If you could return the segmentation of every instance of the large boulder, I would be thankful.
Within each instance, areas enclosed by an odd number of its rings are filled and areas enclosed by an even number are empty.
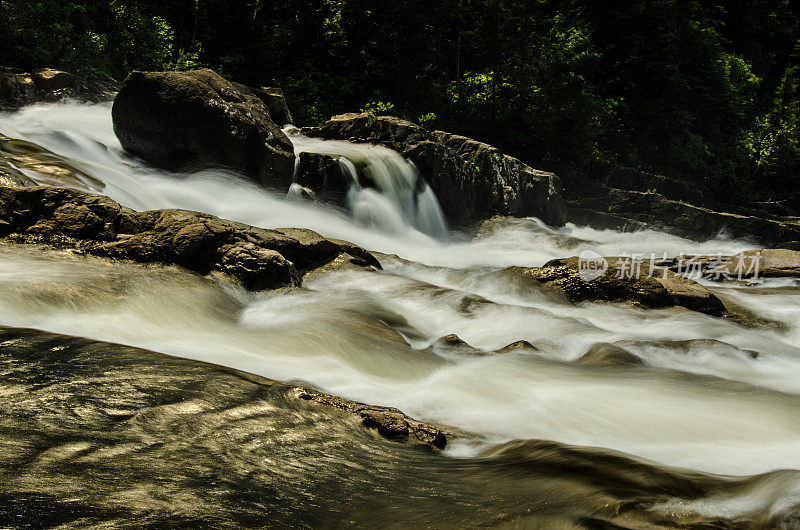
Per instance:
[[[607,195],[571,201],[568,212],[568,220],[574,223],[604,229],[654,229],[697,240],[709,240],[721,235],[756,242],[773,247],[800,248],[800,224],[759,217],[719,212],[678,201],[670,200],[658,193],[612,189]]]
[[[535,216],[552,225],[562,225],[567,217],[560,179],[554,174],[535,170],[489,145],[472,139],[440,131],[431,132],[415,124],[390,116],[375,116],[365,113],[336,115],[319,128],[305,129],[307,133],[321,138],[380,144],[395,150],[414,163],[435,193],[446,216],[452,224],[463,225],[494,215]]]
[[[133,72],[126,78],[114,102],[112,114],[115,133],[125,149],[156,165],[174,170],[201,165],[226,167],[246,174],[266,185],[284,190],[291,184],[294,165],[294,153],[292,143],[273,121],[265,104],[245,86],[229,82],[210,69],[181,72]]]
[[[223,273],[240,282],[246,289],[259,290],[300,284],[302,275],[339,258],[363,266],[380,268],[378,261],[364,249],[343,241],[327,239],[310,230],[292,228],[268,230],[222,219],[203,213],[172,209],[137,212],[121,206],[106,196],[90,194],[66,188],[42,187],[0,187],[0,236],[14,241],[44,243],[75,249],[88,254],[145,263],[174,264],[202,274],[213,272]]]

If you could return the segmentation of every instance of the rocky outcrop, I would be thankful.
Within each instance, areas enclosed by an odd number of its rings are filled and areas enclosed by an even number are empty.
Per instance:
[[[648,228],[663,231],[691,239],[700,240],[712,239],[720,235],[757,242],[767,246],[800,249],[800,224],[765,218],[718,212],[665,198],[662,194],[612,189],[608,195],[572,201],[569,205],[568,217],[571,222],[603,229],[616,229],[631,230]]]
[[[138,348],[33,330],[0,328],[0,393],[0,528],[146,527],[231,528],[275,526],[372,527],[411,525],[426,527],[512,526],[551,527],[706,527],[793,527],[783,511],[768,519],[736,515],[735,522],[700,516],[690,510],[661,509],[667,499],[689,505],[692,500],[733,497],[752,486],[753,477],[731,478],[660,466],[612,451],[533,440],[494,444],[477,458],[449,458],[440,454],[436,445],[424,444],[413,429],[420,423],[393,410],[343,400],[296,383],[283,383],[217,365],[168,356]],[[424,439],[451,441],[450,430],[427,426],[419,433]],[[785,471],[757,478],[785,482]],[[460,439],[471,441],[469,434],[456,433]],[[388,414],[386,424],[374,417]]]
[[[273,122],[280,126],[294,124],[294,119],[288,105],[282,89],[275,87],[262,87],[258,88],[252,87],[248,89],[264,103]]]
[[[347,192],[352,184],[348,175],[344,172],[337,156],[319,153],[301,152],[298,156],[298,161],[295,176],[295,182],[301,186],[310,190],[317,196],[331,202],[344,203]]]
[[[447,218],[452,224],[463,225],[494,215],[535,216],[552,225],[564,224],[566,212],[561,183],[557,175],[536,170],[488,145],[468,138],[439,131],[431,132],[410,122],[387,116],[376,117],[366,113],[335,116],[318,128],[303,130],[308,134],[323,138],[380,144],[395,150],[414,163],[434,191]]]
[[[666,308],[678,306],[715,316],[722,316],[725,311],[725,306],[713,293],[695,281],[683,277],[668,269],[654,269],[651,276],[651,264],[649,260],[641,260],[637,265],[629,264],[621,258],[605,258],[606,268],[590,275],[580,268],[580,261],[578,257],[552,260],[539,268],[529,268],[513,267],[507,270],[511,274],[531,279],[542,285],[562,293],[573,303],[592,302],[603,302],[626,303],[648,308]]]
[[[258,290],[299,284],[304,273],[326,264],[344,255],[345,259],[362,266],[381,267],[376,259],[366,251],[347,242],[323,238],[313,231],[295,228],[268,230],[226,220],[207,214],[183,210],[160,210],[137,212],[121,206],[107,197],[64,188],[50,187],[18,188],[0,188],[0,236],[24,242],[41,242],[78,250],[89,254],[146,263],[175,264],[204,275],[214,271],[228,275],[242,283],[247,289]]]
[[[447,443],[447,433],[440,428],[410,418],[396,408],[369,405],[322,393],[307,387],[300,387],[295,389],[294,394],[301,399],[326,406],[345,410],[360,417],[364,426],[376,429],[380,435],[390,440],[444,450]]]
[[[117,88],[111,80],[106,81],[85,79],[66,72],[49,68],[44,68],[27,72],[16,68],[0,67],[0,110],[15,110],[23,106],[38,102],[54,102],[64,99],[74,99],[90,102],[109,101],[113,98]]]
[[[70,160],[31,142],[7,137],[0,134],[0,185],[9,186],[23,186],[50,185],[70,187],[84,191],[103,191],[105,184],[80,169]]]
[[[272,119],[265,103],[243,85],[231,83],[211,70],[203,69],[183,72],[133,72],[126,78],[114,102],[112,113],[115,133],[125,149],[156,165],[172,170],[203,166],[220,166],[241,172],[268,186],[285,191],[291,183],[294,166],[293,145]]]

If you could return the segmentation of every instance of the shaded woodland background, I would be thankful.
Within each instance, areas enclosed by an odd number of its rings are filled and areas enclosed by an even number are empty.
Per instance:
[[[619,0],[613,3],[566,0],[275,0],[82,0],[0,0],[0,64],[28,69],[45,66],[121,81],[130,70],[186,69],[207,66],[240,83],[283,87],[298,123],[312,126],[337,113],[361,110],[396,115],[431,128],[447,130],[489,142],[541,169],[578,172],[599,160],[671,176],[696,184],[715,200],[741,204],[778,199],[795,208],[800,208],[800,3],[784,0],[691,1],[687,0]]]

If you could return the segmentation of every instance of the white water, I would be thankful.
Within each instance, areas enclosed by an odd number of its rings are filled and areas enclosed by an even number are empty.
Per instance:
[[[100,260],[0,249],[0,324],[39,328],[129,344],[231,366],[277,379],[304,379],[330,392],[363,401],[397,406],[411,415],[473,431],[495,442],[515,438],[539,438],[580,445],[607,447],[668,464],[729,475],[749,475],[780,469],[800,469],[800,289],[788,281],[761,288],[720,287],[722,293],[763,316],[783,323],[785,328],[753,328],[688,311],[657,311],[598,304],[574,307],[520,285],[500,269],[510,265],[532,266],[590,249],[604,255],[640,253],[735,253],[754,246],[744,241],[718,240],[700,244],[654,232],[622,233],[569,226],[555,231],[534,221],[511,222],[473,240],[462,234],[440,232],[411,214],[407,182],[392,180],[377,184],[365,202],[384,201],[372,217],[355,207],[356,215],[328,206],[284,199],[286,190],[271,192],[219,171],[180,176],[157,171],[125,156],[111,130],[109,106],[35,106],[0,118],[0,133],[32,141],[79,162],[83,169],[106,183],[105,194],[134,209],[185,207],[264,227],[301,226],[397,257],[381,256],[384,271],[339,273],[311,280],[300,290],[254,293],[168,268],[163,270],[130,265],[111,265]],[[646,363],[629,367],[596,367],[573,363],[595,343],[620,341]],[[370,158],[364,148],[293,138],[300,148]],[[479,351],[434,352],[425,347],[453,332]],[[500,354],[486,353],[518,340],[527,340],[539,349]],[[662,342],[713,338],[684,350]],[[389,326],[403,334],[409,344],[391,340]],[[754,360],[745,350],[758,351]]]
[[[342,141],[327,141],[304,136],[295,128],[289,127],[284,130],[292,140],[296,153],[304,152],[319,153],[341,156],[339,160],[343,172],[348,174],[352,183],[348,196],[348,206],[356,223],[361,227],[386,233],[401,234],[407,231],[409,225],[427,234],[440,238],[446,237],[447,231],[446,222],[435,195],[427,183],[418,186],[419,173],[415,166],[393,150],[377,145],[358,144]],[[365,188],[360,185],[356,165],[363,166],[362,173],[374,186]]]

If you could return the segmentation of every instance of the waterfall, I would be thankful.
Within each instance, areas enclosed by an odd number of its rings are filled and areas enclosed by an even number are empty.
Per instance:
[[[754,286],[718,284],[711,289],[766,320],[752,325],[683,310],[645,310],[639,307],[599,303],[573,305],[509,274],[508,266],[537,266],[590,249],[604,256],[651,254],[731,255],[753,247],[747,242],[719,239],[698,243],[650,230],[631,233],[567,226],[556,230],[531,220],[500,220],[487,224],[475,237],[448,231],[438,201],[413,164],[394,151],[379,146],[309,138],[291,131],[295,151],[334,154],[346,179],[343,208],[320,201],[286,200],[286,190],[269,190],[237,174],[217,169],[183,174],[156,169],[125,153],[114,136],[109,105],[40,105],[0,116],[0,132],[46,147],[103,184],[102,192],[131,209],[187,208],[266,228],[295,227],[312,229],[327,237],[350,241],[376,253],[383,268],[379,271],[351,270],[303,280],[303,288],[252,293],[172,267],[159,268],[8,245],[0,249],[0,324],[94,338],[215,363],[280,380],[303,380],[323,390],[361,402],[397,407],[414,417],[483,435],[488,445],[514,440],[548,440],[578,446],[610,449],[663,464],[707,473],[747,476],[780,471],[784,485],[753,482],[735,500],[702,498],[708,509],[728,513],[779,509],[782,503],[794,510],[800,481],[800,380],[800,286],[794,279]],[[640,364],[610,367],[577,362],[594,344],[619,344],[642,360]],[[440,346],[439,338],[454,333],[470,347]],[[452,455],[466,458],[480,450],[479,446],[452,447]],[[502,352],[504,346],[524,339],[534,347]],[[288,195],[298,197],[303,191],[294,185]]]
[[[403,233],[411,227],[437,238],[443,238],[447,233],[446,221],[434,192],[413,164],[391,149],[375,145],[317,139],[305,136],[293,127],[286,127],[285,131],[294,145],[296,154],[304,152],[333,155],[338,158],[342,173],[350,178],[350,188],[347,195],[347,206],[355,221],[361,226],[389,233]],[[290,195],[296,197],[300,190],[290,190]]]

